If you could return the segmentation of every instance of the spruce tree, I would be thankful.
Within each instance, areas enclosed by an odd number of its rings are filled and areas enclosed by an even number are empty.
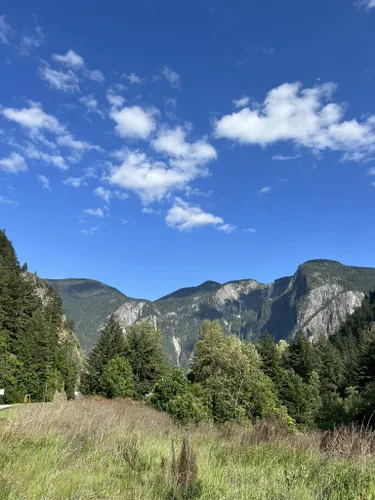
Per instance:
[[[119,356],[124,354],[125,342],[123,331],[114,316],[112,315],[100,334],[97,344],[93,348],[89,355],[87,365],[87,372],[83,377],[81,391],[87,394],[97,394],[102,391],[101,384],[101,378],[104,370],[111,360]]]

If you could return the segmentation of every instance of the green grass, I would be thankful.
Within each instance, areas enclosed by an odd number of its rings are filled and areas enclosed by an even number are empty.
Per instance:
[[[59,405],[29,406],[8,415],[8,421],[0,425],[0,499],[120,499],[150,500],[161,499],[273,499],[303,500],[332,499],[375,499],[375,459],[367,452],[350,457],[350,452],[342,447],[335,458],[319,451],[320,435],[316,433],[290,436],[275,434],[267,437],[259,428],[249,430],[234,426],[219,428],[206,425],[185,430],[175,427],[165,415],[133,402],[92,400]],[[171,443],[173,439],[178,456],[181,446],[181,438],[188,434],[190,445],[196,455],[197,473],[186,493],[180,488],[178,477],[172,471]]]
[[[12,410],[8,409],[6,410],[1,410],[0,413],[0,420],[6,420],[10,415],[10,411]]]

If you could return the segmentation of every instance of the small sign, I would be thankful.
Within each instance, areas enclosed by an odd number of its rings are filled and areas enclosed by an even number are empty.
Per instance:
[[[5,390],[4,389],[0,389],[0,396],[4,396]]]

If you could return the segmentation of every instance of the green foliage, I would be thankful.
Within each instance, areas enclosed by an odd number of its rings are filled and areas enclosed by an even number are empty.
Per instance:
[[[260,358],[254,346],[250,344],[244,344],[235,336],[225,337],[222,332],[219,322],[212,322],[205,321],[202,326],[201,337],[196,347],[192,369],[192,373],[195,381],[201,384],[204,389],[209,393],[212,417],[217,422],[235,420],[240,422],[264,416],[275,411],[279,404],[271,379],[262,372]]]
[[[100,381],[101,389],[106,396],[110,398],[129,397],[133,395],[134,386],[132,369],[128,361],[124,358],[120,356],[117,356],[109,362],[107,366],[105,367]]]
[[[168,370],[166,374],[162,376],[156,384],[149,398],[150,403],[157,409],[163,411],[168,411],[170,401],[179,396],[185,397],[188,392],[189,392],[190,384],[185,375],[182,369],[174,368]]]
[[[161,332],[148,323],[135,324],[127,333],[124,348],[124,355],[129,362],[133,372],[134,378],[134,392],[136,397],[142,397],[151,392],[158,381],[166,372],[167,368],[162,342],[162,336]]]
[[[82,378],[81,390],[85,394],[98,394],[102,392],[101,379],[106,366],[116,357],[123,355],[125,346],[125,339],[122,330],[114,316],[111,316],[105,326],[102,330],[97,344],[93,348],[89,355],[87,363],[87,371]]]
[[[193,390],[192,390],[183,395],[179,395],[170,400],[168,406],[168,410],[175,422],[184,425],[191,423],[197,423],[210,420],[211,416],[210,409],[202,398],[195,395]]]
[[[35,276],[27,274],[25,264],[21,270],[14,250],[4,231],[0,231],[0,384],[5,390],[5,402],[22,402],[25,394],[29,395],[32,401],[52,401],[56,390],[63,390],[64,375],[62,367],[69,352],[63,348],[60,337],[63,327],[63,319],[61,301],[58,295],[41,280]],[[77,371],[75,366],[75,375],[70,374],[70,384],[74,386],[77,378]]]

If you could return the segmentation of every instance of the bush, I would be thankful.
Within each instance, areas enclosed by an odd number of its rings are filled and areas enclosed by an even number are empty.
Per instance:
[[[196,423],[209,420],[211,415],[208,407],[202,399],[193,394],[193,390],[186,393],[186,394],[178,396],[171,400],[168,405],[168,410],[175,422],[184,425],[191,423]]]
[[[111,398],[128,397],[133,395],[134,386],[132,370],[128,361],[124,357],[118,356],[111,360],[104,370],[101,379],[101,388],[103,392],[107,397]]]
[[[169,404],[171,400],[177,397],[186,395],[189,390],[189,383],[181,369],[173,368],[164,376],[160,380],[155,386],[153,391],[148,401],[157,409],[163,411],[169,411]]]

